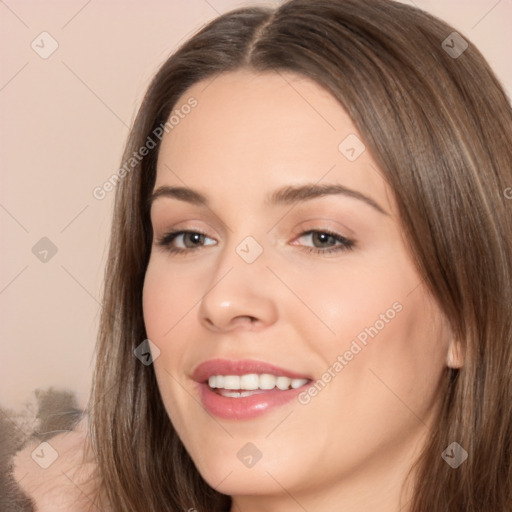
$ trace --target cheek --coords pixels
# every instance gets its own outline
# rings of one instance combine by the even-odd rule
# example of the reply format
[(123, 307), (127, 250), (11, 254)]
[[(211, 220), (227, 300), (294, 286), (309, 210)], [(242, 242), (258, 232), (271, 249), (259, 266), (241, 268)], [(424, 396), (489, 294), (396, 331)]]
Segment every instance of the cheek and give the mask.
[[(357, 321), (351, 321), (350, 315), (344, 312), (345, 327), (354, 334), (340, 334), (335, 343), (324, 343), (321, 348), (325, 365), (324, 372), (309, 391), (314, 390), (312, 395), (304, 394), (298, 414), (302, 414), (305, 431), (310, 420), (314, 417), (315, 431), (319, 438), (329, 440), (329, 446), (333, 453), (343, 453), (348, 468), (353, 461), (371, 459), (381, 453), (388, 453), (428, 432), (427, 426), (434, 420), (438, 402), (438, 387), (444, 367), (443, 360), (444, 349), (442, 332), (433, 323), (423, 300), (409, 297), (408, 301), (402, 298), (402, 308), (387, 323), (378, 323), (376, 331), (372, 329), (375, 322), (375, 313), (386, 312), (377, 301), (367, 305), (366, 315), (360, 312)], [(338, 457), (333, 455), (323, 461), (324, 467), (342, 467)], [(357, 333), (364, 333), (367, 337), (357, 337)], [(370, 319), (366, 322), (359, 323), (366, 316)], [(352, 310), (355, 316), (356, 308), (355, 304)], [(387, 298), (382, 305), (388, 306)]]
[[(177, 383), (179, 378), (176, 371), (182, 363), (185, 349), (185, 344), (182, 339), (176, 336), (179, 326), (178, 322), (179, 318), (178, 313), (183, 307), (185, 299), (181, 293), (175, 279), (171, 280), (160, 262), (150, 261), (145, 277), (143, 291), (143, 314), (147, 337), (160, 349), (160, 355), (154, 362), (153, 367), (164, 406), (170, 419), (176, 428), (180, 428), (182, 418), (178, 413), (180, 405), (180, 395)], [(186, 288), (181, 289), (186, 293)]]
[(319, 266), (286, 281), (291, 283), (294, 291), (306, 307), (293, 307), (294, 321), (301, 323), (302, 328), (314, 335), (317, 347), (325, 346), (329, 355), (333, 349), (342, 351), (350, 348), (351, 341), (357, 337), (362, 343), (371, 339), (370, 331), (384, 331), (398, 317), (408, 299), (408, 295), (420, 279), (406, 266), (397, 265), (396, 261), (389, 264), (384, 258), (380, 264), (360, 257), (344, 262), (338, 266)]
[(165, 275), (160, 275), (155, 271), (154, 266), (150, 264), (146, 272), (143, 289), (143, 316), (147, 334), (150, 339), (159, 339), (165, 331), (164, 311), (172, 311), (172, 304), (170, 299), (172, 295), (165, 293), (168, 283), (166, 282)]
[[(155, 340), (165, 340), (170, 337), (171, 333), (177, 326), (178, 321), (186, 315), (197, 301), (197, 291), (189, 275), (186, 275), (182, 272), (170, 272), (164, 258), (152, 258), (149, 263), (145, 277), (143, 291), (143, 315), (147, 333), (149, 338), (153, 336)], [(164, 349), (166, 347), (158, 347)]]
[(393, 294), (380, 304), (376, 300), (363, 315), (353, 311), (353, 316), (359, 318), (350, 324), (349, 334), (337, 343), (336, 349), (330, 351), (329, 360), (341, 362), (337, 376), (333, 381), (331, 397), (325, 399), (344, 403), (337, 413), (341, 422), (345, 411), (358, 411), (359, 421), (353, 426), (361, 436), (386, 438), (391, 432), (405, 434), (422, 427), (422, 423), (428, 421), (438, 398), (438, 387), (444, 371), (448, 338), (436, 307), (417, 291), (418, 296), (400, 297), (400, 301), (390, 302), (398, 296)]
[(154, 366), (161, 393), (164, 397), (165, 405), (176, 403), (176, 396), (181, 394), (180, 384), (184, 380), (183, 369), (190, 367), (191, 351), (195, 358), (200, 347), (195, 346), (190, 344), (192, 326), (190, 322), (196, 322), (198, 301), (204, 292), (200, 284), (205, 281), (200, 274), (173, 270), (171, 271), (165, 258), (151, 258), (145, 276), (143, 290), (143, 316), (147, 337), (160, 349), (160, 355), (155, 361)]
[[(145, 277), (143, 291), (143, 316), (147, 337), (160, 349), (160, 354), (153, 364), (161, 392), (164, 396), (171, 390), (173, 381), (168, 374), (174, 375), (176, 366), (181, 364), (185, 347), (184, 340), (176, 335), (180, 327), (179, 318), (184, 316), (182, 309), (187, 300), (176, 285), (175, 279), (171, 280), (168, 272), (161, 271), (160, 265), (150, 262)], [(168, 399), (163, 401), (168, 404)]]
[[(422, 285), (419, 277), (410, 263), (399, 265), (372, 267), (365, 263), (364, 268), (353, 268), (339, 277), (317, 274), (314, 279), (304, 280), (298, 288), (325, 325), (311, 322), (296, 314), (304, 333), (312, 340), (310, 348), (321, 356), (325, 372), (320, 378), (322, 390), (317, 401), (319, 415), (332, 414), (346, 424), (346, 410), (355, 411), (373, 420), (367, 425), (370, 434), (372, 424), (383, 422), (397, 423), (398, 418), (407, 425), (417, 421), (415, 414), (423, 418), (429, 415), (444, 370), (449, 338), (442, 313)], [(338, 413), (327, 407), (328, 402), (343, 404)]]

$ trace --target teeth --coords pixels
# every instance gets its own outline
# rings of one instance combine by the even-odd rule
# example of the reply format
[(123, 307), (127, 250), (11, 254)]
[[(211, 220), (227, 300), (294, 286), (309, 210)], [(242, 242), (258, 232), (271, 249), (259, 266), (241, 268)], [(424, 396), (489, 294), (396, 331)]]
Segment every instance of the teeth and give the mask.
[(279, 376), (276, 380), (276, 385), (280, 390), (284, 390), (289, 389), (290, 385), (291, 385), (292, 379), (283, 376)]
[(240, 389), (240, 377), (238, 376), (224, 376), (223, 388), (226, 389), (230, 389), (235, 390)]
[[(208, 381), (209, 386), (213, 389), (217, 388), (231, 390), (270, 390), (276, 387), (281, 390), (294, 389), (301, 387), (309, 381), (306, 379), (291, 379), (285, 376), (277, 376), (269, 374), (246, 374), (241, 376), (225, 375), (215, 375), (210, 377)], [(246, 396), (242, 394), (241, 396)]]
[[(255, 390), (259, 388), (259, 378), (257, 374), (247, 374), (240, 377), (240, 389), (249, 390)], [(217, 384), (218, 382), (218, 377), (220, 376), (217, 376)]]
[(277, 381), (277, 377), (273, 375), (269, 374), (262, 374), (259, 378), (259, 387), (262, 389), (268, 390), (273, 389), (276, 385)]

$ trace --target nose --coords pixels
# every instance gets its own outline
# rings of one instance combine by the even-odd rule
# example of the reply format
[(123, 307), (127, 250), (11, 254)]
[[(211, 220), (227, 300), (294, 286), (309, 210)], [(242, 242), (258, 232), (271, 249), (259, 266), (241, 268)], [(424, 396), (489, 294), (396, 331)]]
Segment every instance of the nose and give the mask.
[(239, 257), (234, 250), (228, 251), (229, 255), (225, 255), (212, 276), (206, 291), (200, 302), (199, 309), (200, 322), (207, 329), (217, 332), (228, 332), (236, 329), (255, 330), (260, 330), (276, 322), (278, 315), (276, 299), (276, 281), (269, 269), (265, 266), (263, 254), (254, 262), (248, 263)]

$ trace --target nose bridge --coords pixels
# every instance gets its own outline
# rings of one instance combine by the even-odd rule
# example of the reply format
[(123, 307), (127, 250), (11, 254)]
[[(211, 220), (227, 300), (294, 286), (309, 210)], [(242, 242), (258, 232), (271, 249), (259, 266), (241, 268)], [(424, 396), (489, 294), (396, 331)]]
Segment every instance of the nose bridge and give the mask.
[(231, 239), (219, 254), (219, 259), (211, 278), (208, 288), (200, 302), (199, 314), (202, 322), (210, 328), (215, 328), (221, 330), (234, 328), (242, 320), (251, 320), (251, 325), (273, 323), (278, 313), (270, 280), (272, 276), (266, 266), (266, 252), (263, 246), (263, 241), (260, 243), (255, 236), (250, 235), (244, 236), (241, 240), (231, 233)]

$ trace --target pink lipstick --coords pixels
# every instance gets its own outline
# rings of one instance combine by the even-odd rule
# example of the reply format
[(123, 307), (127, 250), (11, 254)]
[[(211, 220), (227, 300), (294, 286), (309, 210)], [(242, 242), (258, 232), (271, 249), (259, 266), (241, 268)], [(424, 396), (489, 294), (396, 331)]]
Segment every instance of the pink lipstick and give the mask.
[(284, 405), (294, 399), (311, 381), (311, 376), (293, 371), (261, 361), (253, 360), (238, 360), (214, 359), (205, 362), (196, 367), (193, 373), (193, 379), (198, 383), (200, 398), (204, 406), (210, 414), (223, 419), (244, 420), (254, 418), (269, 411)]

